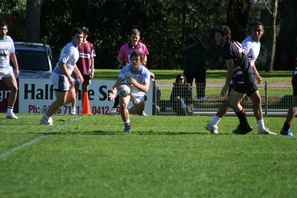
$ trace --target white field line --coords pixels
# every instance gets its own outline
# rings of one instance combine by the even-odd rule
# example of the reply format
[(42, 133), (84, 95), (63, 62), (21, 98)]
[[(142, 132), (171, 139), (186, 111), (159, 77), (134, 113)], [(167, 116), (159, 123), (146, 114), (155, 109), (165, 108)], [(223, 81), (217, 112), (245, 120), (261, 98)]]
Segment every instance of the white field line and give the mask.
[(65, 125), (65, 124), (67, 125), (73, 122), (82, 118), (84, 116), (79, 116), (74, 119), (70, 119), (69, 121), (63, 125), (59, 125), (58, 127), (52, 127), (51, 130), (44, 132), (41, 133), (43, 134), (34, 137), (27, 142), (26, 142), (22, 144), (12, 148), (2, 153), (0, 153), (0, 160), (4, 159), (10, 156), (15, 153), (33, 145), (34, 144), (38, 143), (42, 140), (46, 138), (50, 137), (50, 135), (46, 133), (50, 133), (55, 131), (59, 131), (66, 126)]

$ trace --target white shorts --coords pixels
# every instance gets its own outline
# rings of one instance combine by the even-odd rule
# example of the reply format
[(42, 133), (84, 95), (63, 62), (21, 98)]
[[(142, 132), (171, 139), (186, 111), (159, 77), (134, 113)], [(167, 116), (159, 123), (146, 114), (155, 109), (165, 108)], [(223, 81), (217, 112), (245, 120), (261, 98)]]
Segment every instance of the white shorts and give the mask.
[(5, 68), (0, 67), (0, 80), (1, 80), (8, 77), (13, 77), (14, 75), (13, 68), (10, 66), (6, 67), (3, 67)]
[(139, 104), (145, 101), (145, 93), (141, 91), (137, 91), (131, 90), (131, 93), (130, 94), (132, 103), (137, 104)]
[(70, 86), (70, 84), (68, 78), (64, 75), (53, 73), (52, 74), (52, 79), (53, 89), (56, 91), (61, 92), (65, 92), (69, 90)]

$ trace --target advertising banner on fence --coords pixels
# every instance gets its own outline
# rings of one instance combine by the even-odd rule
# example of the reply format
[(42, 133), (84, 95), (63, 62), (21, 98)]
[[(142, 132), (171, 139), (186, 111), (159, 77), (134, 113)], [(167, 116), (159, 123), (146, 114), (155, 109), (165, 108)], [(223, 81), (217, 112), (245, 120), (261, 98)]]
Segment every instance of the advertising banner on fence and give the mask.
[[(8, 101), (9, 96), (11, 92), (8, 87), (4, 82), (3, 80), (0, 80), (0, 113), (6, 112), (7, 111)], [(14, 107), (14, 111), (17, 112), (18, 112), (18, 99), (17, 99)], [(18, 78), (17, 81), (18, 83)]]
[[(41, 113), (43, 108), (48, 106), (52, 103), (55, 98), (55, 93), (50, 79), (19, 79), (19, 113)], [(115, 82), (114, 80), (92, 80), (92, 84), (90, 85), (88, 93), (89, 93), (90, 109), (93, 114), (107, 114), (113, 106), (113, 101), (109, 100), (108, 95), (113, 86)], [(148, 115), (152, 115), (152, 101), (153, 97), (152, 90), (152, 84), (147, 96), (147, 100), (145, 104), (145, 113)], [(80, 89), (77, 98), (77, 112), (82, 112), (82, 93)], [(64, 106), (59, 109), (57, 113), (62, 114), (69, 114), (71, 110), (70, 104)], [(119, 111), (119, 108), (116, 110)]]

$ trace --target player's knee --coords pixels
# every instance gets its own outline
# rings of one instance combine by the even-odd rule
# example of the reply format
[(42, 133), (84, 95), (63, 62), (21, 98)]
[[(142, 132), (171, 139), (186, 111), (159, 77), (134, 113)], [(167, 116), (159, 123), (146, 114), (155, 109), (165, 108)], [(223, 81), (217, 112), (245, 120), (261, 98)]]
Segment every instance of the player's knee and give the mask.
[(261, 97), (259, 96), (256, 97), (255, 96), (252, 100), (255, 106), (256, 105), (260, 105), (261, 103)]
[(297, 105), (294, 105), (292, 108), (294, 114), (296, 115), (297, 113)]
[(13, 93), (17, 93), (18, 91), (18, 87), (17, 86), (13, 86), (10, 91)]
[(123, 109), (128, 109), (128, 103), (126, 103), (123, 101), (120, 102), (120, 107)]
[(232, 109), (237, 108), (239, 102), (235, 100), (231, 100), (229, 101), (225, 101), (224, 105), (226, 106), (230, 106)]

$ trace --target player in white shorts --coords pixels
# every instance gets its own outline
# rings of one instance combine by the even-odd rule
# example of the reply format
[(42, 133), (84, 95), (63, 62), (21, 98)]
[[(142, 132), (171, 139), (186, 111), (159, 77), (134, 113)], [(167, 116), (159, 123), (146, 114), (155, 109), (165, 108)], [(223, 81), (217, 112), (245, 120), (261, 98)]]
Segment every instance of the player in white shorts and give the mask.
[[(131, 54), (131, 64), (126, 65), (121, 71), (115, 84), (109, 94), (109, 98), (113, 100), (115, 99), (118, 89), (122, 84), (128, 85), (130, 89), (130, 93), (126, 96), (120, 95), (120, 112), (122, 119), (124, 123), (124, 132), (130, 132), (131, 128), (129, 116), (129, 113), (134, 114), (141, 115), (144, 109), (145, 101), (145, 94), (148, 92), (150, 84), (150, 72), (145, 66), (141, 64), (143, 61), (143, 55), (140, 51), (136, 51)], [(130, 109), (128, 109), (128, 105), (131, 100), (134, 106)]]
[[(18, 86), (17, 84), (16, 77), (18, 77), (19, 73), (19, 69), (17, 59), (15, 54), (15, 50), (14, 43), (11, 37), (7, 35), (8, 31), (8, 27), (5, 23), (1, 23), (0, 26), (1, 29), (0, 34), (0, 80), (3, 80), (4, 82), (9, 88), (11, 92), (10, 92), (8, 100), (8, 106), (7, 110), (6, 117), (10, 119), (18, 119), (18, 117), (14, 114), (13, 110), (17, 97)], [(10, 59), (14, 65), (14, 69), (10, 64)]]
[(51, 117), (58, 109), (60, 107), (65, 104), (69, 103), (67, 95), (69, 95), (68, 91), (74, 90), (74, 85), (75, 81), (71, 75), (74, 72), (81, 82), (83, 82), (83, 78), (79, 70), (76, 65), (79, 57), (78, 46), (82, 41), (83, 37), (83, 31), (79, 28), (75, 28), (72, 32), (72, 41), (65, 46), (63, 48), (61, 52), (60, 57), (56, 66), (52, 74), (52, 78), (53, 88), (55, 91), (56, 99), (50, 106), (40, 121), (40, 124), (52, 125), (53, 121)]

